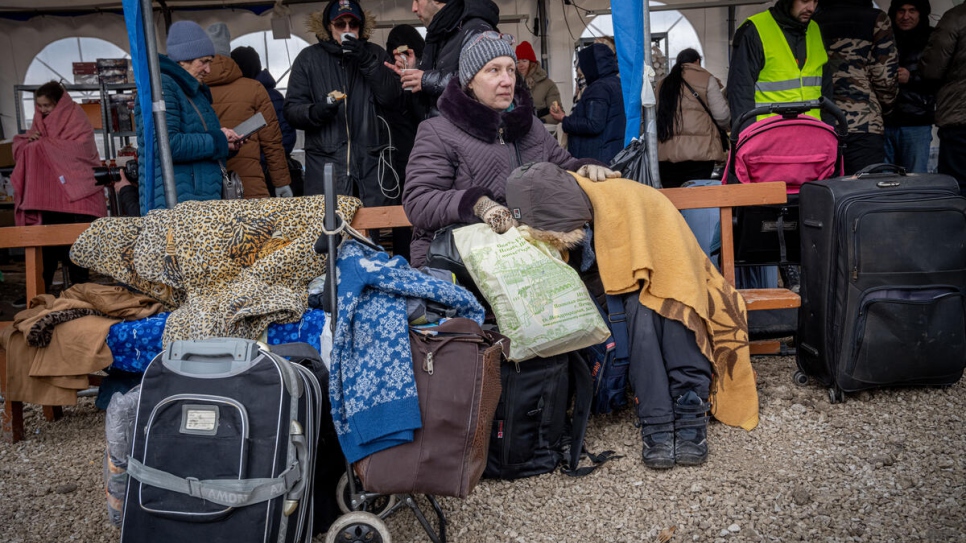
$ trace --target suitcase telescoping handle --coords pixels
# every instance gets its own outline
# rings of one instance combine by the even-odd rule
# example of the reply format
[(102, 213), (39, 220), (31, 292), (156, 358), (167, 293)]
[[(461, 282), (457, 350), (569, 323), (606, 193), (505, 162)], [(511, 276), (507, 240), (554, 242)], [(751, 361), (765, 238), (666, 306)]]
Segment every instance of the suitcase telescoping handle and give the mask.
[(213, 338), (202, 340), (175, 340), (162, 356), (164, 366), (177, 373), (188, 376), (220, 378), (241, 373), (249, 369), (256, 358), (259, 348), (257, 343), (251, 340), (236, 338)]

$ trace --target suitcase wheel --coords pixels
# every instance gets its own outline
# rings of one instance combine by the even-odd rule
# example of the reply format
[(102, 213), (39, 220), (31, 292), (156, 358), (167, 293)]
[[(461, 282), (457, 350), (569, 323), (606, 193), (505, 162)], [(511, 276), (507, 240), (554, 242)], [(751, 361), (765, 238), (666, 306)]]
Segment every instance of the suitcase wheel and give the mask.
[(793, 376), (793, 380), (796, 385), (801, 387), (807, 385), (809, 381), (809, 377), (805, 373), (801, 371), (796, 371)]
[(325, 543), (391, 543), (391, 538), (387, 526), (378, 516), (367, 512), (357, 511), (340, 516), (331, 526), (326, 534)]
[(356, 493), (356, 500), (361, 502), (353, 508), (352, 504), (353, 498), (348, 482), (348, 473), (344, 473), (341, 477), (336, 488), (336, 498), (339, 509), (344, 513), (350, 513), (356, 510), (368, 512), (380, 516), (395, 505), (397, 501), (395, 495), (373, 494), (365, 492), (362, 487), (361, 482), (356, 478), (354, 482)]
[(845, 401), (845, 397), (844, 392), (840, 389), (834, 386), (828, 389), (828, 394), (830, 403), (833, 404), (843, 403)]

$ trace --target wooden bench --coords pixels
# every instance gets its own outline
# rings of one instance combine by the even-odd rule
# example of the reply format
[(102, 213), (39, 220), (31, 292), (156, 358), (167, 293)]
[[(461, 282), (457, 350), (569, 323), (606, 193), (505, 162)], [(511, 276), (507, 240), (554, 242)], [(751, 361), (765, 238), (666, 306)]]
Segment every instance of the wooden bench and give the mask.
[[(733, 208), (752, 205), (780, 204), (786, 202), (785, 184), (780, 182), (746, 185), (733, 185), (662, 189), (662, 193), (679, 209), (719, 208), (721, 224), (732, 225)], [(87, 224), (59, 225), (0, 228), (0, 248), (23, 248), (25, 252), (26, 284), (26, 296), (28, 300), (44, 291), (42, 276), (42, 248), (48, 246), (71, 245), (86, 228)], [(800, 306), (800, 296), (784, 288), (770, 289), (739, 289), (749, 311), (794, 308)], [(362, 232), (373, 229), (411, 226), (401, 206), (359, 209), (351, 225)], [(23, 439), (23, 403), (9, 400), (5, 397), (2, 427), (5, 436), (14, 442)], [(735, 282), (734, 250), (732, 228), (722, 228), (720, 268), (724, 277), (734, 286)], [(759, 343), (752, 344), (752, 354), (769, 354), (777, 351), (777, 342)], [(0, 349), (0, 385), (6, 386), (6, 355)], [(50, 421), (60, 416), (60, 407), (44, 406), (45, 415)], [(0, 323), (0, 329), (13, 323), (8, 321)]]

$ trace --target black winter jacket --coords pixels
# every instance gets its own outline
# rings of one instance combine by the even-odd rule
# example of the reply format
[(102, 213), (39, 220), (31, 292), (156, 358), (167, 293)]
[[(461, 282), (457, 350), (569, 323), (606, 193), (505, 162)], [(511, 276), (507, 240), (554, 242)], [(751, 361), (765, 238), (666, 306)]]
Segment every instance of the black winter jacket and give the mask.
[[(387, 143), (385, 128), (378, 116), (378, 108), (399, 107), (402, 91), (398, 76), (382, 63), (393, 61), (381, 46), (367, 41), (368, 25), (361, 31), (361, 37), (372, 58), (363, 65), (343, 59), (342, 46), (327, 36), (327, 23), (315, 26), (321, 42), (304, 49), (297, 57), (292, 65), (284, 107), (285, 118), (294, 128), (305, 130), (305, 195), (321, 195), (324, 163), (334, 163), (334, 176), (339, 194), (357, 195), (366, 206), (393, 205), (399, 200), (387, 197), (380, 188), (377, 168), (380, 148)], [(345, 93), (346, 97), (334, 111), (325, 107), (327, 96), (333, 89)]]
[(424, 71), (421, 81), (421, 103), (426, 119), (439, 115), (436, 103), (452, 78), (458, 75), (460, 53), (466, 38), (487, 31), (496, 30), (499, 22), (499, 7), (491, 0), (449, 0), (442, 9), (437, 12), (427, 29), (425, 48), (417, 68)]
[(917, 27), (909, 31), (903, 31), (894, 27), (896, 42), (899, 55), (899, 66), (910, 71), (909, 82), (899, 85), (899, 94), (891, 114), (885, 118), (885, 126), (921, 126), (934, 124), (935, 115), (936, 95), (939, 86), (935, 81), (925, 80), (920, 72), (918, 64), (933, 29), (928, 23), (928, 17), (923, 17)]

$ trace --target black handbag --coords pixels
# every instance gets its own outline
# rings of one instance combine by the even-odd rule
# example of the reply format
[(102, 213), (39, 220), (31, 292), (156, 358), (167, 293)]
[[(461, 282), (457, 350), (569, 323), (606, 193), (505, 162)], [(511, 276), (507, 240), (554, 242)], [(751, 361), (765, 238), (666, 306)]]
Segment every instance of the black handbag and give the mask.
[(465, 266), (456, 245), (453, 234), (453, 230), (468, 225), (459, 223), (444, 227), (436, 231), (428, 251), (425, 266), (433, 268), (444, 269), (453, 273), (459, 285), (469, 290), (480, 302), (485, 304), (485, 300)]

